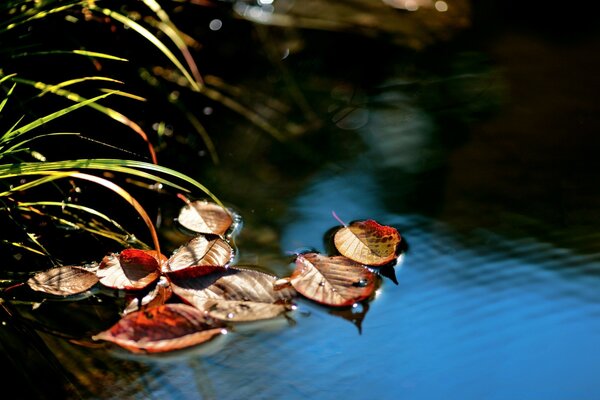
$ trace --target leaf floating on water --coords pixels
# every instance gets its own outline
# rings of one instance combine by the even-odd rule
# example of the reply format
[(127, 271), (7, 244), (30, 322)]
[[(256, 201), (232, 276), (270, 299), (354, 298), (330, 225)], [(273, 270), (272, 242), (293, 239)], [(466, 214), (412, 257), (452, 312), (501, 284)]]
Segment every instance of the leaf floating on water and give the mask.
[(315, 253), (307, 253), (296, 256), (296, 268), (291, 277), (291, 282), (295, 289), (306, 297), (319, 303), (330, 306), (349, 306), (371, 296), (375, 288), (376, 275), (371, 271), (359, 263), (342, 256), (336, 256), (330, 257)]
[(178, 350), (203, 343), (225, 332), (223, 323), (206, 317), (204, 313), (193, 307), (183, 304), (167, 304), (161, 306), (150, 308), (146, 310), (131, 313), (125, 316), (112, 327), (92, 337), (95, 340), (102, 340), (114, 343), (130, 351), (137, 353), (154, 353)]
[(396, 249), (401, 240), (401, 236), (395, 228), (381, 225), (373, 220), (366, 220), (364, 221), (358, 221), (342, 228), (334, 234), (334, 244), (340, 254), (364, 265), (377, 266), (384, 265), (392, 261), (396, 258)]
[(225, 266), (232, 260), (234, 255), (233, 248), (224, 240), (216, 236), (210, 237), (202, 235), (198, 235), (187, 243), (176, 250), (163, 267), (163, 272), (167, 273), (172, 276), (191, 278), (209, 273)]
[(83, 293), (95, 285), (99, 280), (96, 274), (80, 267), (72, 266), (61, 266), (37, 273), (26, 282), (31, 289), (49, 294), (61, 296), (66, 296)]
[(169, 282), (165, 276), (161, 276), (154, 289), (142, 297), (136, 297), (128, 303), (123, 313), (124, 314), (128, 314), (132, 312), (138, 311), (165, 304), (172, 295), (172, 290)]
[(100, 283), (111, 288), (122, 290), (139, 290), (144, 288), (156, 280), (160, 275), (160, 268), (157, 260), (152, 253), (146, 251), (134, 249), (127, 249), (118, 254), (114, 254), (104, 257), (96, 274), (100, 279)]
[(233, 223), (233, 218), (228, 210), (214, 203), (203, 201), (193, 201), (184, 206), (180, 212), (177, 220), (183, 227), (193, 232), (204, 234), (209, 234), (224, 235)]
[(209, 274), (191, 279), (180, 279), (172, 281), (174, 293), (186, 301), (214, 318), (236, 322), (254, 321), (273, 318), (288, 311), (292, 308), (292, 299), (296, 293), (292, 288), (286, 288), (275, 290), (274, 285), (278, 278), (272, 275), (255, 270), (234, 268), (230, 268), (217, 270)]

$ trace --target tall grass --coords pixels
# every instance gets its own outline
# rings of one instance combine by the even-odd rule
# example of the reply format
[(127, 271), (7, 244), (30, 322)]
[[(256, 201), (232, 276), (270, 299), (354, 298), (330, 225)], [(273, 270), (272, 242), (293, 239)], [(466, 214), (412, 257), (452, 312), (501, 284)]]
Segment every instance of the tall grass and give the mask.
[[(36, 215), (48, 218), (58, 225), (86, 231), (91, 235), (110, 239), (123, 246), (150, 247), (140, 240), (107, 211), (66, 199), (56, 200), (56, 194), (61, 192), (61, 181), (84, 181), (105, 189), (122, 199), (122, 204), (115, 202), (112, 207), (131, 207), (145, 224), (154, 249), (160, 252), (160, 243), (150, 213), (128, 188), (110, 178), (106, 172), (132, 177), (153, 184), (159, 184), (176, 192), (202, 194), (221, 204), (220, 200), (203, 185), (188, 175), (160, 165), (149, 134), (133, 119), (109, 104), (117, 98), (146, 101), (143, 97), (127, 91), (103, 86), (124, 86), (123, 82), (113, 75), (80, 75), (79, 64), (70, 62), (74, 56), (89, 60), (98, 70), (109, 69), (99, 62), (135, 64), (136, 60), (123, 58), (118, 47), (113, 54), (83, 46), (79, 48), (64, 48), (72, 44), (72, 39), (54, 43), (55, 48), (39, 47), (43, 42), (44, 28), (60, 24), (65, 29), (74, 24), (120, 24), (147, 42), (185, 78), (190, 88), (199, 92), (203, 86), (202, 77), (185, 43), (184, 37), (157, 1), (145, 0), (141, 3), (157, 23), (155, 27), (145, 26), (122, 11), (127, 4), (138, 6), (139, 1), (109, 2), (58, 0), (35, 2), (24, 0), (7, 0), (0, 5), (0, 42), (5, 44), (0, 51), (0, 88), (4, 93), (0, 99), (0, 155), (0, 218), (14, 222), (16, 216)], [(139, 136), (146, 144), (149, 162), (126, 158), (77, 158), (77, 148), (72, 148), (73, 159), (52, 159), (52, 146), (37, 146), (42, 142), (55, 142), (60, 146), (65, 137), (85, 137), (86, 123), (80, 124), (78, 132), (58, 128), (62, 121), (72, 121), (72, 115), (85, 109), (99, 111), (99, 117), (119, 122), (124, 128), (124, 135), (128, 130)], [(54, 262), (52, 251), (40, 241), (35, 223), (26, 224), (32, 218), (26, 217), (15, 223), (23, 231), (21, 237), (1, 237), (0, 243), (43, 256)], [(56, 72), (58, 79), (52, 79), (54, 73), (44, 68), (35, 69), (28, 66), (50, 57), (65, 58), (64, 69)], [(197, 118), (195, 124), (214, 160), (218, 160), (214, 145)], [(101, 140), (98, 153), (105, 147), (120, 148), (120, 144)], [(164, 33), (168, 43), (158, 37), (152, 30)], [(37, 73), (56, 82), (52, 83), (36, 77)], [(46, 111), (41, 117), (37, 108), (41, 105)], [(77, 88), (96, 95), (83, 95)], [(64, 106), (64, 101), (71, 101), (71, 105)]]

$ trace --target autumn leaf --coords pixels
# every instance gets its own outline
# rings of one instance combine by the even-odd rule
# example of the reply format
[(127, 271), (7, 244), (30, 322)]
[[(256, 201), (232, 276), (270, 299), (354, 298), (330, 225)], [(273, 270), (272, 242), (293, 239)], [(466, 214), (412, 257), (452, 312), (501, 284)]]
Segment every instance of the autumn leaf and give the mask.
[(99, 280), (96, 274), (83, 268), (75, 266), (61, 266), (37, 273), (26, 282), (31, 289), (49, 294), (61, 296), (66, 296), (83, 293), (95, 285)]
[(172, 290), (169, 282), (167, 278), (163, 276), (161, 276), (153, 289), (142, 297), (134, 297), (127, 305), (122, 314), (126, 314), (165, 304), (172, 294)]
[(159, 263), (154, 253), (150, 253), (146, 251), (134, 249), (127, 249), (118, 254), (114, 253), (105, 257), (102, 261), (96, 273), (100, 279), (100, 283), (111, 288), (123, 290), (139, 290), (144, 288), (156, 280), (160, 275)]
[(134, 353), (157, 353), (178, 350), (203, 343), (225, 332), (223, 323), (205, 316), (204, 313), (195, 308), (185, 304), (166, 304), (163, 305), (127, 314), (112, 327), (92, 337), (95, 340), (102, 340), (114, 343)]
[(208, 236), (202, 235), (198, 235), (186, 244), (177, 249), (169, 259), (167, 263), (163, 265), (163, 271), (171, 276), (184, 277), (190, 278), (212, 272), (214, 270), (227, 265), (233, 259), (234, 253), (233, 248), (224, 240), (215, 235)]
[(401, 240), (401, 236), (395, 228), (381, 225), (374, 220), (356, 221), (355, 222), (338, 230), (334, 236), (334, 243), (337, 250), (344, 256), (365, 265), (376, 266), (384, 265), (391, 262), (397, 257), (396, 250)]
[(190, 279), (184, 279), (172, 280), (173, 292), (187, 302), (212, 317), (233, 322), (245, 322), (273, 318), (292, 309), (291, 299), (295, 296), (295, 292), (291, 287), (275, 291), (274, 284), (277, 280), (275, 276), (255, 270), (229, 267), (219, 269), (209, 274)]
[(209, 234), (224, 235), (233, 223), (233, 218), (228, 210), (216, 204), (205, 201), (193, 201), (184, 206), (181, 210), (177, 219), (179, 224), (190, 231), (202, 234)]
[(359, 301), (369, 298), (372, 294), (375, 288), (376, 275), (371, 271), (359, 263), (342, 256), (335, 256), (331, 257), (315, 253), (299, 254), (296, 259), (296, 267), (289, 281), (297, 291), (306, 297), (319, 303), (330, 306), (349, 306)]

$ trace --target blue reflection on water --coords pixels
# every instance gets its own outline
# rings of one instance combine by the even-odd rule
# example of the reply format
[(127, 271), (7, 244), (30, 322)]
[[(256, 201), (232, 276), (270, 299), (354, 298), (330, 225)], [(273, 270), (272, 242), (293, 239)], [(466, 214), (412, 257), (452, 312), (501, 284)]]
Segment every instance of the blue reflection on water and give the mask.
[(338, 223), (331, 217), (331, 209), (347, 220), (370, 218), (398, 227), (411, 246), (398, 273), (399, 286), (386, 279), (363, 322), (362, 335), (350, 321), (329, 314), (326, 308), (302, 300), (294, 317), (297, 323), (292, 326), (281, 325), (269, 331), (233, 332), (222, 350), (208, 357), (192, 359), (186, 364), (158, 365), (154, 370), (162, 388), (152, 387), (153, 398), (289, 399), (594, 399), (600, 392), (600, 383), (596, 377), (600, 362), (600, 295), (597, 289), (600, 257), (583, 255), (531, 238), (509, 240), (482, 229), (463, 236), (444, 224), (420, 215), (399, 215), (385, 212), (378, 199), (378, 188), (368, 170), (357, 165), (342, 174), (335, 173), (319, 175), (296, 200), (281, 239), (284, 250), (307, 245), (324, 251), (322, 234)]
[[(469, 243), (474, 238), (459, 235), (446, 226), (424, 217), (386, 214), (376, 198), (378, 191), (367, 173), (357, 169), (349, 173), (320, 179), (298, 198), (293, 222), (288, 225), (283, 237), (283, 247), (294, 246), (299, 239), (312, 247), (321, 244), (319, 234), (331, 227), (331, 209), (348, 220), (373, 217), (383, 223), (398, 227), (410, 246), (402, 268), (398, 273), (399, 285), (395, 286), (386, 279), (380, 296), (374, 301), (363, 325), (364, 331), (361, 337), (344, 337), (336, 324), (325, 324), (317, 329), (330, 340), (316, 340), (312, 345), (340, 361), (339, 365), (323, 360), (324, 370), (307, 381), (323, 381), (322, 373), (331, 380), (330, 393), (312, 393), (320, 398), (334, 398), (333, 393), (351, 398), (484, 398), (489, 399), (526, 398), (593, 398), (600, 388), (594, 372), (600, 365), (600, 294), (597, 289), (599, 279), (588, 272), (600, 270), (599, 257), (582, 256), (531, 238), (511, 240), (484, 231), (474, 232), (472, 236), (485, 237), (487, 244), (474, 246)], [(306, 363), (306, 354), (296, 356)]]

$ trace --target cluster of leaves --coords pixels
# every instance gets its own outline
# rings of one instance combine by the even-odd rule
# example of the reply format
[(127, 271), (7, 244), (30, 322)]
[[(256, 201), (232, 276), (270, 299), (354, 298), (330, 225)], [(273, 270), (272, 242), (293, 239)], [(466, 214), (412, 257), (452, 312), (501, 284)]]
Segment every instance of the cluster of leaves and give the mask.
[(334, 236), (335, 246), (341, 255), (330, 256), (313, 252), (296, 254), (295, 269), (289, 277), (281, 278), (261, 271), (253, 266), (235, 266), (236, 252), (231, 242), (241, 219), (229, 209), (207, 201), (193, 201), (183, 207), (178, 218), (179, 225), (195, 234), (190, 240), (167, 257), (154, 250), (125, 249), (118, 253), (110, 253), (95, 267), (63, 266), (37, 273), (26, 284), (35, 291), (64, 298), (79, 296), (97, 286), (113, 289), (120, 293), (125, 293), (126, 303), (121, 319), (111, 327), (94, 335), (93, 339), (112, 343), (135, 353), (154, 353), (178, 350), (203, 343), (225, 332), (230, 324), (270, 319), (285, 315), (296, 308), (294, 300), (299, 295), (331, 308), (349, 307), (373, 297), (379, 278), (376, 268), (396, 262), (401, 237), (395, 228), (380, 225), (372, 220), (358, 221), (339, 229)]

